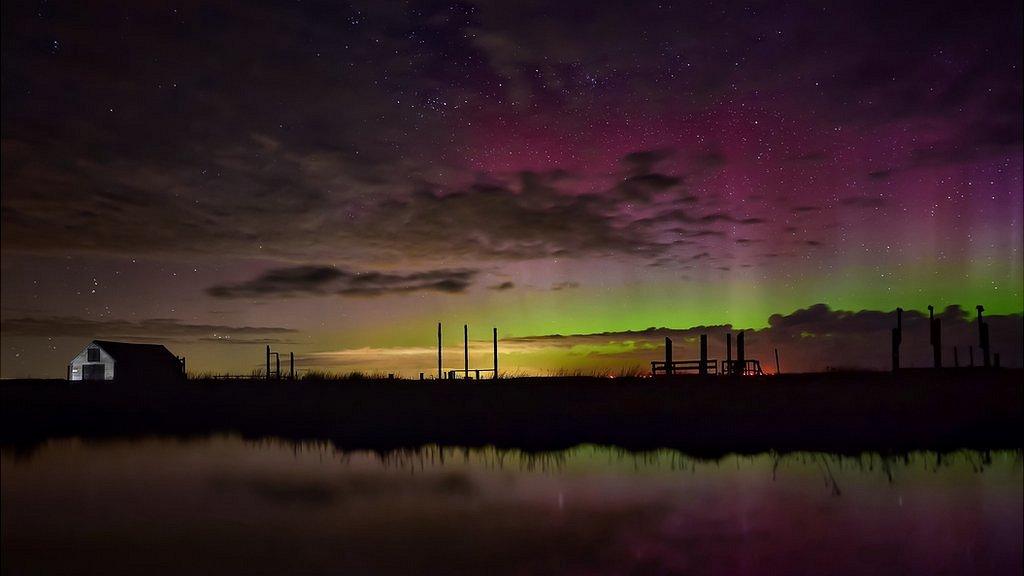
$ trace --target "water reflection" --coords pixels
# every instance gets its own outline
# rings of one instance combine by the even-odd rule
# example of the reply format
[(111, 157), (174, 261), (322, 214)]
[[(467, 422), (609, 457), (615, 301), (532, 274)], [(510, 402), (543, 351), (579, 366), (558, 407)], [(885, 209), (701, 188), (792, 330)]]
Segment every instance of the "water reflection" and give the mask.
[(881, 455), (771, 454), (704, 460), (667, 450), (638, 453), (590, 445), (555, 453), (431, 447), (382, 453), (342, 451), (330, 444), (220, 438), (187, 441), (159, 439), (94, 443), (54, 441), (27, 456), (2, 452), (3, 572), (8, 573), (371, 573), (618, 574), (641, 573), (964, 573), (1021, 572), (1024, 474), (1020, 452)]

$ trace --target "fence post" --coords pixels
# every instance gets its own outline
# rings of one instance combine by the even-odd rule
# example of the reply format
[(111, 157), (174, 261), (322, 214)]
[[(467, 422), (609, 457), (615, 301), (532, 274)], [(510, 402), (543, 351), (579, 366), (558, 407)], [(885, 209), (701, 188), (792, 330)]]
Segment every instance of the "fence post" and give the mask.
[(902, 308), (896, 308), (897, 316), (897, 327), (893, 328), (892, 331), (891, 341), (892, 371), (898, 371), (900, 367), (900, 349), (902, 338)]
[(731, 332), (726, 333), (726, 345), (727, 351), (726, 368), (725, 373), (732, 373), (733, 366), (732, 365), (732, 336)]
[(674, 374), (674, 368), (672, 364), (673, 360), (673, 356), (672, 341), (669, 337), (665, 337), (665, 371), (666, 375), (670, 375)]
[(989, 368), (991, 365), (990, 348), (988, 324), (983, 321), (983, 315), (984, 307), (981, 305), (976, 306), (978, 314), (979, 346), (982, 352), (982, 360), (984, 368)]
[(707, 334), (700, 334), (700, 350), (699, 373), (702, 377), (707, 375)]
[(928, 306), (930, 322), (930, 340), (933, 350), (933, 368), (941, 368), (942, 363), (941, 358), (941, 319), (934, 318), (934, 307), (931, 305)]
[(745, 359), (745, 338), (744, 331), (741, 330), (737, 335), (736, 340), (737, 354), (737, 358), (736, 362), (739, 373), (740, 376), (744, 375), (746, 370)]

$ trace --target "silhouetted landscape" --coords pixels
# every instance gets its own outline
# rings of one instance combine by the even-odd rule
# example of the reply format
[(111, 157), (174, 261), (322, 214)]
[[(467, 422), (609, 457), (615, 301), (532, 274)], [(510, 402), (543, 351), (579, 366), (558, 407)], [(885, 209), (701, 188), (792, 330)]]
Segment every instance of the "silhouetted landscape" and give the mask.
[(845, 372), (757, 377), (572, 377), (503, 378), (495, 380), (304, 379), (296, 380), (195, 380), (165, 383), (121, 382), (4, 381), (0, 387), (0, 439), (6, 445), (25, 448), (55, 438), (127, 438), (145, 436), (199, 436), (237, 432), (244, 437), (329, 441), (342, 448), (387, 450), (435, 444), (446, 446), (494, 446), (537, 451), (559, 450), (581, 444), (612, 445), (634, 450), (673, 448), (689, 454), (709, 456), (770, 451), (882, 452), (943, 451), (962, 449), (1021, 449), (1024, 399), (1020, 370), (948, 370), (904, 370), (897, 374)]
[(661, 0), (473, 0), (194, 2), (3, 0), (0, 235), (0, 576), (73, 575), (814, 576), (1022, 574), (1024, 560), (1024, 1), (680, 2)]

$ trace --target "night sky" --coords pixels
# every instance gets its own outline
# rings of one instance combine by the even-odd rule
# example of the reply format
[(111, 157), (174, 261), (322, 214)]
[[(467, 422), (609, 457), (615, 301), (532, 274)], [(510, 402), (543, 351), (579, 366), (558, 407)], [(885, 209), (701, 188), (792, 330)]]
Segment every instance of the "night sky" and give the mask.
[(976, 343), (969, 324), (979, 303), (992, 315), (993, 347), (1008, 365), (1020, 365), (1024, 286), (1022, 160), (1022, 7), (1020, 2), (772, 4), (531, 2), (427, 3), (69, 3), (4, 1), (2, 40), (2, 376), (62, 376), (69, 359), (94, 337), (165, 343), (195, 370), (247, 372), (262, 363), (264, 343), (297, 354), (301, 368), (430, 372), (436, 322), (444, 321), (451, 368), (460, 367), (462, 324), (469, 322), (476, 363), (488, 368), (489, 330), (496, 325), (504, 339), (502, 368), (535, 373), (559, 368), (613, 370), (658, 358), (661, 337), (675, 333), (683, 357), (694, 357), (695, 326), (711, 326), (715, 347), (726, 329), (753, 328), (750, 355), (766, 359), (775, 346), (791, 370), (838, 366), (885, 367), (894, 308), (907, 308), (909, 362), (927, 364), (926, 305), (944, 314), (947, 345)]

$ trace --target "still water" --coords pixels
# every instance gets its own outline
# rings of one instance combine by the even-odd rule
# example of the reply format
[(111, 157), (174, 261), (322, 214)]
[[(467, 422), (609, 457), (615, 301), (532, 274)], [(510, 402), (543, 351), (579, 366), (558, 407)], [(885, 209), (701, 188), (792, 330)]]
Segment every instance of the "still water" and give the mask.
[(1021, 574), (1024, 545), (1024, 479), (1020, 452), (916, 454), (891, 460), (867, 455), (855, 458), (818, 454), (731, 456), (716, 461), (696, 460), (668, 450), (638, 454), (592, 445), (543, 456), (486, 449), (431, 448), (395, 453), (343, 452), (327, 445), (217, 437), (203, 440), (54, 441), (28, 454), (2, 451), (2, 567), (5, 574), (700, 574)]

